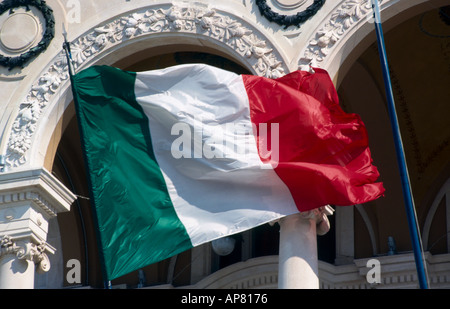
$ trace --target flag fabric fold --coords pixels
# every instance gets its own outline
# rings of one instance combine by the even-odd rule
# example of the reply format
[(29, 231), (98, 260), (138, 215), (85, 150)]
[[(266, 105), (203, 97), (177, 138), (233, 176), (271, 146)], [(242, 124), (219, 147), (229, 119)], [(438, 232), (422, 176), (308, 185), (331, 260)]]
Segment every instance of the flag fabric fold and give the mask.
[(336, 91), (326, 71), (319, 69), (314, 73), (297, 71), (278, 79), (236, 74), (203, 64), (188, 64), (147, 72), (129, 72), (106, 66), (94, 66), (80, 72), (72, 77), (73, 90), (91, 192), (91, 199), (95, 212), (101, 253), (107, 278), (111, 280), (147, 265), (160, 261), (198, 245), (257, 226), (300, 211), (306, 211), (329, 204), (343, 206), (368, 202), (382, 196), (385, 188), (377, 180), (379, 175), (370, 155), (367, 132), (359, 116), (346, 113), (340, 108)]

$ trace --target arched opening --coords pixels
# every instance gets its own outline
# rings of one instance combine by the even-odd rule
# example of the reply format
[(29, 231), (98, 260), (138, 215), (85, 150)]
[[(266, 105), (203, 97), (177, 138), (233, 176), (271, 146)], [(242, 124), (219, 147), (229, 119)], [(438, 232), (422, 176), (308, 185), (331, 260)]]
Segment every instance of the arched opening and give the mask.
[[(441, 8), (429, 7), (427, 11), (421, 11), (412, 17), (410, 11), (407, 19), (393, 27), (385, 27), (385, 39), (394, 95), (415, 203), (420, 229), (423, 230), (425, 220), (433, 199), (430, 195), (436, 194), (436, 184), (449, 175), (442, 175), (448, 168), (450, 154), (448, 121), (444, 115), (448, 114), (448, 106), (450, 76), (449, 72), (450, 28), (441, 17)], [(353, 61), (344, 77), (340, 81), (338, 91), (343, 108), (348, 112), (354, 112), (362, 116), (367, 128), (374, 164), (378, 167), (386, 189), (385, 197), (363, 206), (367, 216), (371, 221), (376, 237), (377, 254), (385, 254), (388, 250), (387, 237), (394, 236), (398, 252), (411, 252), (410, 240), (395, 154), (390, 123), (387, 113), (384, 88), (376, 41), (370, 45)], [(355, 236), (355, 245), (358, 249), (358, 257), (367, 257), (374, 254), (363, 238), (358, 241)], [(441, 216), (433, 222), (441, 227), (434, 227), (434, 233), (441, 234), (446, 231), (445, 220)], [(355, 227), (366, 225), (359, 216), (355, 216)], [(442, 248), (435, 247), (435, 252), (443, 253)], [(439, 207), (440, 214), (445, 215), (443, 208)], [(355, 234), (366, 232), (355, 229)]]

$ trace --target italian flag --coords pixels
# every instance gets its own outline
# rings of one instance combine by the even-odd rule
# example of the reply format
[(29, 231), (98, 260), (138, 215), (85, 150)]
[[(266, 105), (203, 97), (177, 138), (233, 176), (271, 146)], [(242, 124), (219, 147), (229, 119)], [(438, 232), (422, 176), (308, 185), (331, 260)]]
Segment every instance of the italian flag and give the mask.
[(288, 215), (328, 205), (351, 205), (368, 202), (383, 195), (384, 189), (381, 183), (376, 183), (379, 174), (371, 159), (366, 129), (357, 115), (343, 112), (339, 105), (336, 91), (326, 71), (317, 68), (314, 73), (296, 71), (278, 79), (236, 74), (203, 64), (188, 64), (147, 72), (129, 72), (106, 66), (93, 66), (71, 77), (73, 90), (91, 192), (91, 198), (97, 221), (100, 250), (104, 263), (104, 275), (110, 280), (207, 242), (252, 228)]

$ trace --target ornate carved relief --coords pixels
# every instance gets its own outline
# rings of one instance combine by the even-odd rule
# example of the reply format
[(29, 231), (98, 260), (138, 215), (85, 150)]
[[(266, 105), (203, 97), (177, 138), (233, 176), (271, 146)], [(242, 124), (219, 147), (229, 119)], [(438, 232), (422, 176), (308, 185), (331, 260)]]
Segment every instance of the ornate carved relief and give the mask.
[[(322, 66), (326, 57), (330, 54), (330, 50), (334, 48), (336, 43), (352, 28), (357, 24), (371, 18), (372, 12), (371, 0), (348, 0), (339, 5), (331, 14), (329, 19), (322, 25), (309, 41), (308, 45), (303, 52), (298, 64), (300, 69), (307, 69), (311, 66), (320, 67)], [(379, 0), (379, 3), (387, 2), (389, 0)]]
[[(279, 56), (265, 39), (253, 29), (232, 17), (220, 13), (213, 9), (201, 7), (182, 7), (174, 5), (167, 9), (159, 8), (151, 8), (143, 10), (124, 16), (120, 16), (112, 21), (98, 27), (86, 34), (79, 37), (71, 43), (72, 54), (75, 70), (100, 53), (127, 40), (146, 35), (171, 32), (180, 33), (190, 33), (204, 36), (222, 43), (229, 47), (248, 61), (258, 75), (274, 78), (284, 75), (285, 68)], [(32, 144), (32, 139), (39, 119), (52, 97), (68, 79), (67, 64), (62, 50), (53, 62), (32, 87), (24, 100), (20, 105), (20, 110), (13, 124), (5, 156), (6, 165), (10, 168), (22, 165), (26, 162), (26, 156)]]
[(16, 255), (18, 259), (22, 259), (31, 261), (35, 263), (37, 267), (37, 272), (45, 272), (49, 271), (50, 267), (50, 262), (48, 257), (46, 253), (45, 253), (47, 245), (44, 241), (37, 244), (31, 243), (32, 242), (20, 241), (14, 242), (10, 236), (4, 235), (0, 241), (0, 257), (6, 255), (11, 254)]

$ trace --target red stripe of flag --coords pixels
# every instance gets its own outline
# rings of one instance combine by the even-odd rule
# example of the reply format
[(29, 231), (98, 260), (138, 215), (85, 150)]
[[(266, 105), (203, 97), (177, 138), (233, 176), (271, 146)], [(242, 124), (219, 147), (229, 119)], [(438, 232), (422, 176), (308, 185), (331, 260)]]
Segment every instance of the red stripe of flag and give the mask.
[[(346, 113), (340, 107), (337, 93), (327, 71), (316, 68), (314, 73), (303, 71), (297, 71), (275, 80), (248, 75), (242, 76), (250, 102), (250, 113), (252, 122), (260, 129), (260, 124), (267, 124), (267, 140), (262, 141), (259, 132), (257, 137), (263, 148), (273, 144), (270, 138), (273, 123), (279, 123), (279, 151), (277, 164), (272, 164), (276, 172), (289, 189), (299, 210), (304, 211), (329, 204), (342, 206), (364, 203), (382, 196), (384, 192), (383, 184), (374, 182), (379, 178), (378, 170), (372, 163), (366, 128), (358, 115)], [(269, 158), (263, 156), (260, 148), (260, 156), (264, 163), (269, 163)]]

